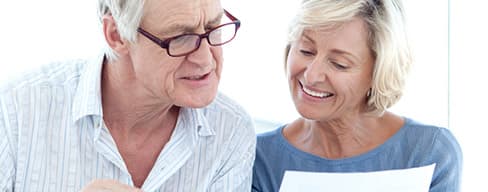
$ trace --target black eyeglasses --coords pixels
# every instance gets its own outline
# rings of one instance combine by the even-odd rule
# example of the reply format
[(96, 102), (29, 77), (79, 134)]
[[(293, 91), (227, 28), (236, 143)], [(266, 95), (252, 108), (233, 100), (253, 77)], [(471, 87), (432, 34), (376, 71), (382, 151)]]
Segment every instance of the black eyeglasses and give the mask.
[(224, 11), (225, 15), (231, 20), (231, 22), (220, 25), (210, 30), (203, 34), (198, 34), (194, 33), (188, 34), (183, 34), (172, 37), (162, 40), (141, 28), (140, 27), (136, 30), (150, 40), (157, 44), (162, 48), (167, 50), (167, 54), (174, 57), (178, 57), (187, 55), (192, 53), (198, 49), (200, 45), (203, 38), (206, 38), (209, 45), (214, 46), (219, 46), (227, 43), (231, 41), (235, 37), (236, 33), (240, 26), (240, 21), (235, 17), (225, 10)]

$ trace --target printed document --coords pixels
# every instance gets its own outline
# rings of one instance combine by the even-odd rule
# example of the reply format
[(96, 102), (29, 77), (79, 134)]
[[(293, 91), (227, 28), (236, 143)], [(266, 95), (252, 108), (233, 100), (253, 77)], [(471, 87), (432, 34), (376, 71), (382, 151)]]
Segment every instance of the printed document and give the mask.
[(280, 192), (321, 192), (325, 191), (340, 192), (424, 192), (428, 192), (435, 166), (435, 164), (426, 166), (406, 169), (391, 170), (371, 172), (345, 173), (306, 172), (298, 171), (286, 171), (280, 188)]

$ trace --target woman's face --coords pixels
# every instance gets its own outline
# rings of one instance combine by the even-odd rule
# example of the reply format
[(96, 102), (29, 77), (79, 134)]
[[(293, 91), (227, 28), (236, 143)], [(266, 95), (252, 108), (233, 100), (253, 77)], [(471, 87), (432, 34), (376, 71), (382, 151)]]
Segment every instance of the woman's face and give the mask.
[(367, 92), (371, 87), (374, 59), (368, 44), (368, 35), (366, 24), (360, 19), (357, 18), (351, 21), (332, 29), (306, 29), (298, 40), (292, 43), (288, 54), (287, 65), (287, 72), (290, 89), (293, 101), (297, 110), (304, 118), (325, 121), (340, 118), (352, 117), (362, 112), (366, 108)]

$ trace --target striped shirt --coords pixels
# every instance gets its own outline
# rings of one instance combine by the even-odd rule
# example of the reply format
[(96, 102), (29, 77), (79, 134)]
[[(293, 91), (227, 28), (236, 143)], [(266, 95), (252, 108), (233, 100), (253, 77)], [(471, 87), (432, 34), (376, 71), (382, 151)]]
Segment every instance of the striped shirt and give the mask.
[[(19, 79), (11, 81), (0, 86), (0, 191), (78, 191), (94, 179), (114, 179), (126, 184), (133, 186), (132, 179), (111, 135), (104, 125), (101, 98), (101, 73), (103, 56), (89, 60), (83, 60), (54, 63), (34, 72), (28, 73)], [(161, 152), (142, 187), (143, 191), (192, 191), (250, 191), (252, 172), (252, 166), (255, 156), (255, 135), (251, 118), (240, 106), (222, 94), (218, 94), (215, 100), (206, 108), (181, 108), (176, 126), (169, 141)]]

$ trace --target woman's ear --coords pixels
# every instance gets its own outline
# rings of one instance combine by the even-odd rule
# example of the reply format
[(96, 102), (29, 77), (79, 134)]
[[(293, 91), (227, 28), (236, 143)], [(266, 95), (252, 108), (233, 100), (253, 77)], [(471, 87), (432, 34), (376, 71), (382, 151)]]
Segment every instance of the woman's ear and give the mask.
[(128, 42), (124, 39), (121, 36), (118, 29), (115, 21), (111, 15), (104, 15), (102, 18), (103, 31), (104, 37), (109, 47), (118, 55), (120, 55), (127, 54), (129, 49), (128, 46)]

